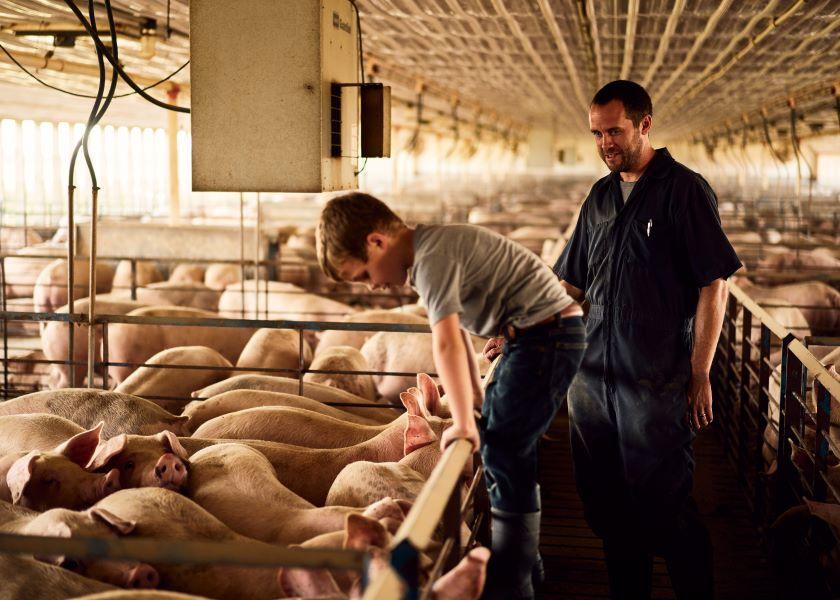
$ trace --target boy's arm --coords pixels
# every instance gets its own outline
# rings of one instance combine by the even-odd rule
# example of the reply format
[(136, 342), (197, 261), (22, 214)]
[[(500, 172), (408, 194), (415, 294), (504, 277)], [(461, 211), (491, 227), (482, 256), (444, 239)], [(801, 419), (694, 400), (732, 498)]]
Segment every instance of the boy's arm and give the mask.
[(453, 313), (437, 322), (432, 328), (433, 342), (433, 354), (436, 369), (446, 393), (454, 424), (443, 432), (441, 443), (442, 450), (455, 439), (464, 438), (472, 442), (476, 450), (480, 445), (478, 432), (473, 411), (473, 391), (467, 358), (467, 352), (472, 350), (465, 347), (460, 331), (460, 321), (458, 315)]

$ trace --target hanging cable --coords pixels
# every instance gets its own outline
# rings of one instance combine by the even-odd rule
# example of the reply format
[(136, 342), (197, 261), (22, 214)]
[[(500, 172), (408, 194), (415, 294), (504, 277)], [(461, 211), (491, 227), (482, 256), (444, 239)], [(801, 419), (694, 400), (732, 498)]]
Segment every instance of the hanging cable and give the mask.
[(76, 16), (87, 32), (93, 40), (95, 45), (109, 61), (125, 82), (142, 97), (152, 103), (162, 108), (175, 111), (189, 114), (191, 109), (173, 105), (162, 102), (147, 94), (139, 87), (123, 69), (107, 49), (101, 40), (75, 4), (73, 0), (65, 0), (66, 4)]
[[(359, 52), (358, 50), (359, 80), (363, 86), (365, 83), (365, 79), (364, 58), (362, 37), (360, 15), (356, 0), (351, 0), (351, 4), (355, 12), (357, 28), (358, 44)], [(353, 174), (357, 176), (365, 169), (367, 162), (367, 157), (364, 157), (362, 167)], [(359, 99), (359, 122), (361, 122), (361, 99)]]
[(453, 153), (457, 147), (460, 140), (459, 119), (458, 111), (460, 100), (456, 97), (453, 102), (452, 107), (452, 114), (453, 124), (452, 128), (453, 134), (453, 145), (444, 157), (445, 158), (449, 158)]
[(840, 127), (840, 84), (835, 85), (831, 88), (835, 98), (835, 108), (838, 120), (838, 127)]
[(767, 117), (767, 113), (765, 109), (761, 109), (761, 113), (765, 142), (774, 158), (777, 160), (780, 165), (784, 165), (785, 162), (782, 158), (778, 151), (774, 148), (770, 134), (769, 127), (769, 123)]
[[(0, 50), (6, 54), (13, 63), (27, 75), (42, 85), (50, 89), (72, 96), (83, 98), (93, 99), (97, 96), (73, 92), (48, 83), (37, 76), (30, 71), (22, 64), (0, 43)], [(191, 63), (188, 60), (173, 72), (164, 78), (141, 89), (144, 91), (151, 89), (167, 81), (176, 75)], [(122, 98), (134, 95), (138, 93), (137, 91), (132, 91), (126, 93), (113, 95), (113, 98)]]

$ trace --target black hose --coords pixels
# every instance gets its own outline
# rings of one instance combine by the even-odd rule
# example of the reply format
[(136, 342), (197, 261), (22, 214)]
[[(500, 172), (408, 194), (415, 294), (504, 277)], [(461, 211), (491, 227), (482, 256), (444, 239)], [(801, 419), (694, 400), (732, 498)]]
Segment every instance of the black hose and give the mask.
[(191, 109), (162, 102), (145, 93), (131, 78), (122, 68), (114, 57), (107, 49), (97, 34), (92, 28), (81, 12), (72, 0), (65, 0), (65, 2), (83, 26), (94, 42), (97, 48), (111, 64), (123, 80), (142, 97), (148, 101), (162, 108), (189, 114)]
[[(79, 150), (83, 148), (83, 151), (90, 175), (93, 188), (97, 187), (96, 175), (89, 155), (87, 143), (88, 137), (99, 110), (103, 95), (106, 75), (102, 51), (96, 46), (98, 67), (99, 69), (99, 81), (97, 95), (90, 113), (85, 131), (83, 135), (77, 143), (72, 154), (69, 167), (68, 186), (74, 188), (74, 176), (75, 166)], [(89, 13), (91, 21), (92, 35), (96, 33), (97, 30), (93, 0), (89, 0)], [(115, 77), (112, 77), (112, 84)]]

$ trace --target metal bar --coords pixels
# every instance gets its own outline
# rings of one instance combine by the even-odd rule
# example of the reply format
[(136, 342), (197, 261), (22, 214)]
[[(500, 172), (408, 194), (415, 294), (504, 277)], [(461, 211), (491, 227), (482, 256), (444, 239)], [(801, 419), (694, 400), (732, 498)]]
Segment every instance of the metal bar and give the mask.
[(239, 196), (240, 198), (240, 257), (239, 262), (240, 266), (241, 288), (241, 317), (245, 319), (245, 283), (246, 277), (245, 270), (245, 237), (244, 214), (244, 192), (240, 192)]
[(98, 538), (82, 537), (66, 538), (20, 535), (0, 533), (0, 552), (7, 553), (47, 556), (61, 555), (82, 558), (131, 559), (151, 563), (180, 564), (221, 564), (254, 567), (268, 567), (291, 566), (309, 568), (346, 569), (361, 571), (364, 565), (363, 553), (358, 551), (330, 549), (291, 548), (254, 541), (224, 541), (163, 540), (156, 538)]
[[(782, 370), (782, 384), (779, 409), (779, 432), (777, 448), (777, 480), (774, 492), (773, 505), (775, 514), (779, 515), (787, 508), (784, 491), (793, 468), (790, 458), (789, 445), (788, 439), (791, 433), (790, 416), (789, 412), (795, 410), (790, 396), (793, 391), (793, 386), (797, 384), (800, 373), (796, 371), (796, 366), (792, 364), (791, 355), (789, 348), (791, 341), (795, 339), (792, 334), (787, 334), (783, 339)], [(801, 370), (801, 362), (798, 366)]]
[(102, 326), (102, 363), (101, 363), (103, 382), (103, 389), (107, 390), (110, 388), (109, 379), (108, 344), (108, 331), (107, 329), (108, 323), (103, 321)]
[[(75, 310), (74, 291), (75, 282), (74, 279), (74, 243), (75, 239), (74, 222), (74, 193), (75, 187), (71, 185), (68, 188), (68, 206), (67, 225), (68, 229), (67, 262), (67, 289), (68, 315), (73, 315)], [(68, 324), (68, 357), (74, 357), (74, 330), (73, 326)], [(75, 365), (69, 364), (69, 374), (71, 386), (75, 386)]]
[(298, 371), (298, 378), (299, 382), (298, 389), (298, 395), (303, 397), (304, 380), (303, 382), (304, 370), (304, 356), (303, 352), (304, 346), (304, 332), (302, 329), (298, 331), (299, 342), (298, 347), (299, 352)]
[(130, 258), (130, 296), (131, 300), (137, 300), (137, 262), (135, 258)]
[(825, 501), (827, 493), (826, 482), (823, 475), (827, 473), (827, 462), (829, 453), (831, 397), (827, 390), (819, 381), (815, 380), (814, 387), (814, 393), (817, 402), (815, 452), (812, 486), (815, 500)]
[(0, 257), (0, 300), (3, 313), (3, 369), (4, 389), (3, 394), (4, 400), (9, 400), (9, 355), (8, 332), (8, 320), (6, 316), (7, 299), (5, 261), (5, 257)]
[[(97, 231), (98, 199), (98, 188), (93, 186), (92, 191), (91, 216), (91, 228), (90, 232), (91, 240), (91, 248), (89, 262), (88, 309), (88, 323), (94, 323), (96, 314), (95, 308), (96, 298), (96, 253)], [(88, 388), (94, 387), (95, 358), (96, 350), (95, 337), (96, 331), (94, 326), (88, 326), (87, 347), (87, 353), (88, 363), (87, 368)], [(71, 296), (70, 303), (74, 302)]]
[[(768, 389), (771, 370), (768, 360), (770, 352), (771, 340), (771, 330), (762, 322), (760, 340), (759, 369), (759, 385), (757, 397), (758, 405), (758, 415), (769, 423), (769, 396)], [(760, 519), (767, 524), (770, 516), (767, 512), (769, 506), (767, 495), (769, 491), (764, 478), (758, 477), (754, 498), (755, 507)], [(760, 425), (755, 433), (754, 458), (754, 464), (757, 473), (762, 473), (765, 469), (764, 457), (762, 451), (764, 443), (764, 431)]]
[(443, 562), (447, 571), (455, 567), (459, 561), (461, 552), (460, 541), (461, 509), (460, 511), (461, 499), (460, 493), (461, 489), (461, 484), (456, 482), (450, 493), (443, 515), (443, 526), (444, 536), (453, 542)]

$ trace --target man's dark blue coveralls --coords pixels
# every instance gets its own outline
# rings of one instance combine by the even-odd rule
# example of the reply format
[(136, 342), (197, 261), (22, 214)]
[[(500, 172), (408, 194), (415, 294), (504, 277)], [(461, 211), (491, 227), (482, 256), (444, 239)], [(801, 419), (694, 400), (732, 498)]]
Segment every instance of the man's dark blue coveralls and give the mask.
[(693, 484), (693, 436), (686, 419), (694, 320), (700, 288), (733, 274), (741, 265), (720, 225), (715, 194), (703, 178), (675, 161), (665, 149), (659, 149), (634, 187), (625, 205), (620, 191), (620, 173), (613, 173), (596, 182), (582, 208), (576, 229), (554, 269), (560, 278), (583, 291), (590, 306), (586, 328), (587, 350), (568, 394), (572, 450), (576, 481), (590, 527), (604, 540), (613, 597), (634, 599), (651, 595), (652, 554), (664, 554), (678, 598), (707, 598), (712, 596), (711, 544), (690, 496)]

